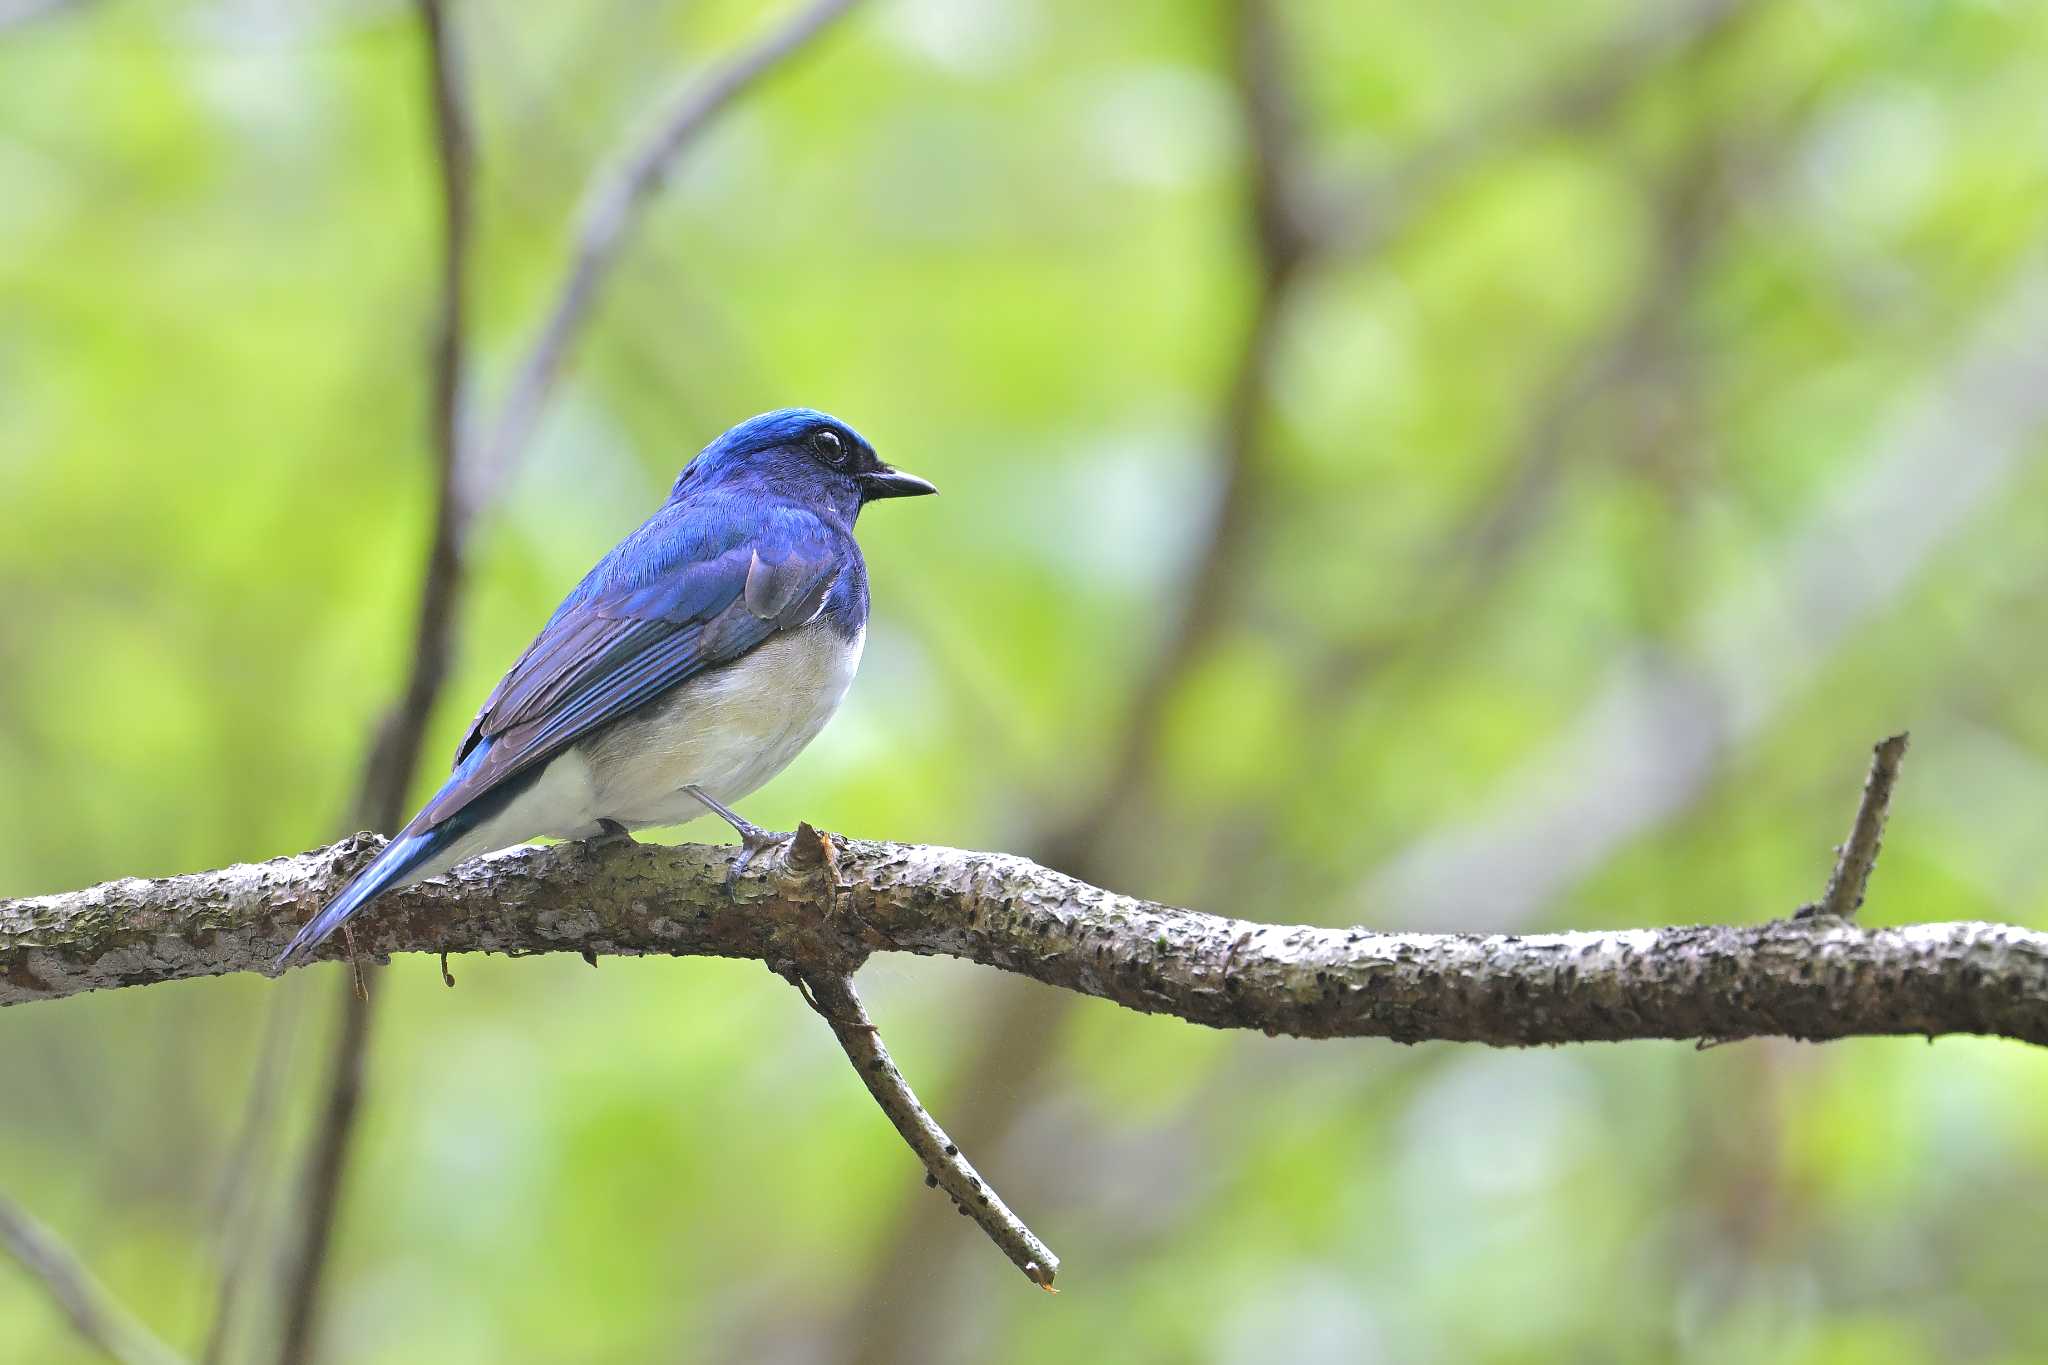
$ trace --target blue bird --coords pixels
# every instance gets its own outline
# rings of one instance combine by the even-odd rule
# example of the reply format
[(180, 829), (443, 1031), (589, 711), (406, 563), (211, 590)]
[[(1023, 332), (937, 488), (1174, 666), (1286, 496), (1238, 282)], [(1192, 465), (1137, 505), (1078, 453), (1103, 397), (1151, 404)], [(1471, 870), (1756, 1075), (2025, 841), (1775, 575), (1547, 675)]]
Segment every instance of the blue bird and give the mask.
[(844, 699), (860, 659), (869, 607), (867, 571), (852, 528), (863, 505), (878, 499), (935, 493), (933, 484), (885, 465), (853, 428), (813, 409), (783, 409), (752, 418), (725, 432), (683, 468), (663, 506), (587, 573), (488, 697), (462, 740), (451, 777), (379, 855), (298, 931), (275, 964), (278, 970), (317, 945), (382, 892), (438, 874), (465, 859), (545, 834), (572, 839), (606, 836), (718, 814), (739, 832), (743, 845), (734, 876), (759, 852), (789, 837), (757, 828), (731, 808), (783, 769), (820, 731)]

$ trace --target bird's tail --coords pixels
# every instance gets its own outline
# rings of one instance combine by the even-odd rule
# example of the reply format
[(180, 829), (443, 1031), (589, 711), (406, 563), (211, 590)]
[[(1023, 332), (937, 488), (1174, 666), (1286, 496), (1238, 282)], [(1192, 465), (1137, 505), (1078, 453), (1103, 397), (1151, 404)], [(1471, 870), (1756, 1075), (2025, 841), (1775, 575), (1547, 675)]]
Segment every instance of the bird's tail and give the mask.
[(282, 970), (295, 959), (316, 947), (379, 893), (408, 880), (410, 875), (453, 843), (463, 822), (458, 819), (418, 832), (407, 830), (391, 841), (372, 862), (348, 882), (313, 918), (300, 928), (273, 964), (273, 971)]

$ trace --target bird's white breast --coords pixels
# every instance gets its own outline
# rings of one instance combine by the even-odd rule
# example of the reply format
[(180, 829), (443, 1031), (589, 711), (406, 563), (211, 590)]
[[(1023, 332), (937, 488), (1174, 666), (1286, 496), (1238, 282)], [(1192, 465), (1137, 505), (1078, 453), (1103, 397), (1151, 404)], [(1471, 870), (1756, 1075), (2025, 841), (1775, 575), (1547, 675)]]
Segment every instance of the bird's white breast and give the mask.
[(589, 765), (591, 820), (611, 819), (632, 827), (679, 823), (704, 814), (703, 807), (679, 788), (698, 785), (725, 804), (736, 803), (774, 777), (814, 738), (835, 713), (852, 683), (863, 649), (864, 631), (847, 638), (819, 620), (776, 636), (733, 663), (708, 671), (575, 747)]

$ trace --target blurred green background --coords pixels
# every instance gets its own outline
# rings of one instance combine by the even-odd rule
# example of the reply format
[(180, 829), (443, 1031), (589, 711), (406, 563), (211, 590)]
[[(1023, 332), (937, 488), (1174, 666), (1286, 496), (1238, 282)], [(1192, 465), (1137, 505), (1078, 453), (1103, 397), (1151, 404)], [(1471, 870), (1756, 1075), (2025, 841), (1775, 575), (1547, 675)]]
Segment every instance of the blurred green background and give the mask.
[[(2048, 921), (2048, 257), (2048, 6), (1992, 0), (1771, 0), (1657, 11), (1623, 3), (1275, 6), (1312, 221), (1341, 225), (1274, 294), (1261, 270), (1232, 5), (1066, 0), (875, 0), (716, 126), (650, 210), (505, 500), (479, 526), (453, 678), (430, 728), (424, 795), (478, 700), (585, 566), (653, 508), (688, 455), (734, 420), (788, 402), (835, 411), (945, 494), (864, 519), (877, 609), (862, 677), (835, 725), (748, 809), (762, 823), (1038, 854), (1121, 890), (1260, 919), (1466, 929), (1762, 920), (1818, 893), (1874, 739), (1909, 725), (1916, 739), (1869, 918)], [(2048, 1358), (2048, 1095), (2040, 1059), (2014, 1044), (1630, 1045), (1532, 1053), (1225, 1036), (936, 960), (876, 959), (861, 980), (906, 1072), (1010, 1201), (1066, 1259), (1058, 1299), (1037, 1294), (936, 1194), (792, 992), (754, 963), (564, 959), (400, 962), (375, 982), (381, 1009), (321, 1340), (330, 1360), (2021, 1361)], [(0, 895), (261, 859), (341, 834), (370, 727), (403, 678), (432, 494), (426, 359), (439, 221), (417, 16), (399, 3), (106, 0), (0, 9)], [(338, 968), (81, 997), (0, 1014), (0, 1189), (52, 1227), (157, 1334), (197, 1351), (227, 1262), (248, 1264), (225, 1359), (267, 1359), (302, 1156), (337, 1012)], [(454, 4), (480, 146), (472, 411), (489, 409), (556, 283), (583, 183), (669, 90), (771, 17), (734, 0)], [(45, 1296), (0, 1259), (0, 1358), (88, 1359)], [(286, 1062), (272, 1117), (245, 1118), (266, 1038)], [(1195, 567), (1221, 557), (1222, 588), (1188, 616)]]

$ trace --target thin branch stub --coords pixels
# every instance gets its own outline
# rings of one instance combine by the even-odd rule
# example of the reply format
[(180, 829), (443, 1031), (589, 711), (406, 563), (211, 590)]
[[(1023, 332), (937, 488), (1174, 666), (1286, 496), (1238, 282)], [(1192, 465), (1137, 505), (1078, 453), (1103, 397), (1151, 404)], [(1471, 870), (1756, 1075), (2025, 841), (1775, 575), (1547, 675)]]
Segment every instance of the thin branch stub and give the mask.
[(799, 971), (797, 983), (809, 1005), (828, 1023), (873, 1098), (926, 1168), (926, 1181), (944, 1190), (963, 1214), (972, 1218), (1031, 1282), (1050, 1292), (1060, 1261), (987, 1184), (916, 1097), (892, 1059), (877, 1030), (867, 1016), (849, 974), (835, 970)]
[(1853, 918), (1864, 902), (1868, 884), (1881, 849), (1892, 798), (1911, 736), (1903, 731), (1880, 742), (1874, 749), (1873, 759), (1848, 840), (1838, 850), (1838, 858), (1821, 901), (1800, 908), (1795, 918), (1828, 916), (1845, 920)]

